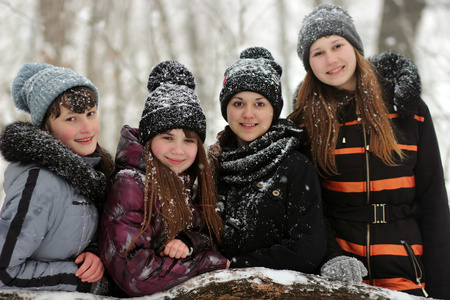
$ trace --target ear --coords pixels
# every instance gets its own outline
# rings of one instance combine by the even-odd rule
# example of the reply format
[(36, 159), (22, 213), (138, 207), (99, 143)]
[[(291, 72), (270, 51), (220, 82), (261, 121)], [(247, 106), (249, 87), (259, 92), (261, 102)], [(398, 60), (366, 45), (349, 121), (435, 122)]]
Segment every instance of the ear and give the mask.
[(52, 129), (50, 123), (50, 119), (53, 117), (51, 116), (46, 117), (48, 118), (44, 118), (44, 119), (41, 125), (40, 124), (40, 129), (46, 131), (50, 133), (52, 133)]

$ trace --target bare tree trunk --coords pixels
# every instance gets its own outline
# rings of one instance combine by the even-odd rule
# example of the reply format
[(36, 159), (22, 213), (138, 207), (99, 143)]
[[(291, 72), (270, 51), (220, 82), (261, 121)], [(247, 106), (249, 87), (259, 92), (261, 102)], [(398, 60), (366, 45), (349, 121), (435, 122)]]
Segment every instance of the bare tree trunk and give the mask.
[(159, 23), (158, 30), (162, 31), (160, 33), (164, 38), (165, 43), (166, 41), (167, 47), (168, 55), (170, 59), (176, 60), (175, 50), (174, 49), (173, 36), (171, 28), (171, 20), (170, 20), (168, 15), (166, 9), (167, 2), (160, 0), (153, 0), (155, 5), (155, 9), (159, 12), (161, 20), (160, 25)]
[(289, 88), (289, 76), (286, 76), (290, 73), (289, 68), (291, 64), (288, 63), (288, 58), (291, 51), (290, 45), (288, 42), (286, 26), (286, 20), (287, 10), (285, 0), (277, 0), (276, 5), (277, 12), (278, 16), (278, 40), (279, 52), (282, 57), (274, 59), (282, 65), (284, 75), (281, 77), (284, 97), (284, 106), (288, 112), (292, 111), (291, 103), (292, 93), (293, 93)]
[(63, 65), (64, 63), (62, 57), (62, 49), (66, 42), (66, 32), (70, 27), (73, 19), (67, 11), (65, 11), (65, 1), (41, 0), (39, 2), (38, 8), (44, 27), (43, 37), (46, 45), (43, 51), (44, 59), (49, 63), (56, 65)]
[(97, 30), (97, 26), (99, 25), (102, 20), (105, 20), (105, 6), (103, 1), (91, 1), (91, 9), (90, 18), (88, 24), (89, 27), (87, 49), (85, 54), (86, 56), (86, 76), (95, 83), (99, 84), (101, 79), (97, 71), (96, 66), (97, 56), (98, 52), (97, 45), (96, 41), (98, 40), (100, 35)]
[(383, 0), (384, 5), (378, 47), (380, 52), (392, 49), (397, 51), (413, 59), (414, 59), (414, 44), (417, 30), (417, 26), (420, 22), (421, 14), (426, 5), (424, 0)]

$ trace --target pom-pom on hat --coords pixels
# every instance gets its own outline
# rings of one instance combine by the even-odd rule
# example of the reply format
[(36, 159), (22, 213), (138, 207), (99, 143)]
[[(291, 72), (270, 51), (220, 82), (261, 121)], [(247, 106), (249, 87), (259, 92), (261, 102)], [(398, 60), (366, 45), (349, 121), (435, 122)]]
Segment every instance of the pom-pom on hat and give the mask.
[(84, 86), (89, 88), (94, 92), (97, 105), (98, 105), (98, 93), (97, 89), (91, 81), (70, 69), (62, 67), (58, 67), (48, 64), (26, 63), (19, 71), (12, 83), (12, 96), (14, 103), (17, 108), (30, 114), (31, 118), (32, 124), (39, 126), (42, 122), (46, 112), (51, 103), (61, 94), (68, 89), (79, 86)]
[(241, 52), (239, 60), (226, 69), (224, 76), (223, 87), (220, 94), (220, 102), (222, 115), (227, 121), (227, 105), (233, 96), (240, 92), (247, 91), (258, 93), (265, 97), (272, 105), (274, 112), (273, 120), (277, 120), (283, 107), (282, 91), (280, 78), (282, 74), (282, 68), (274, 59), (271, 53), (266, 49), (262, 47), (250, 47)]
[(353, 20), (349, 13), (340, 7), (335, 5), (327, 4), (322, 4), (314, 9), (312, 12), (305, 16), (302, 26), (299, 32), (297, 49), (298, 55), (303, 62), (305, 69), (309, 70), (310, 66), (309, 62), (310, 48), (313, 43), (320, 38), (325, 36), (336, 35), (343, 37), (359, 51), (364, 56), (364, 48), (359, 35), (354, 25)]
[(156, 65), (152, 70), (149, 76), (147, 87), (150, 94), (146, 101), (139, 125), (139, 130), (140, 142), (144, 145), (153, 137), (158, 134), (174, 129), (188, 129), (197, 133), (202, 141), (204, 142), (206, 135), (206, 118), (202, 110), (197, 96), (195, 92), (195, 81), (192, 73), (183, 65), (176, 61), (165, 61)]

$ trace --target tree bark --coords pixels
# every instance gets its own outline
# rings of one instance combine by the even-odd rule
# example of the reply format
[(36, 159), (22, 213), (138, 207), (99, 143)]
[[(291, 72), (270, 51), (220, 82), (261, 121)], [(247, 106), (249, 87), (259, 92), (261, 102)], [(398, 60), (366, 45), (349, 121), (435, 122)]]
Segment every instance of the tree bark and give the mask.
[(62, 54), (62, 49), (66, 42), (66, 33), (70, 26), (72, 21), (72, 17), (65, 9), (65, 1), (44, 0), (40, 0), (38, 6), (39, 14), (41, 17), (44, 28), (43, 33), (44, 42), (46, 46), (43, 51), (43, 54), (47, 62), (54, 65), (63, 65)]
[[(323, 277), (286, 270), (276, 270), (264, 268), (248, 268), (244, 269), (233, 269), (216, 271), (202, 274), (168, 290), (141, 298), (147, 300), (201, 300), (212, 299), (216, 300), (261, 299), (299, 299), (318, 300), (322, 299), (357, 300), (365, 299), (376, 300), (412, 300), (425, 298), (414, 296), (404, 293), (371, 286), (364, 284), (354, 284), (338, 281), (329, 281)], [(0, 299), (42, 299), (42, 294), (50, 294), (53, 299), (57, 299), (58, 292), (28, 291), (11, 291), (5, 290), (0, 292)], [(103, 297), (89, 294), (71, 293), (64, 293), (64, 299), (116, 299), (118, 298)]]
[(425, 2), (422, 0), (384, 0), (381, 26), (378, 45), (379, 52), (383, 52), (387, 50), (395, 50), (405, 55), (414, 60), (414, 44), (417, 30), (417, 26), (420, 22), (421, 14), (425, 7)]

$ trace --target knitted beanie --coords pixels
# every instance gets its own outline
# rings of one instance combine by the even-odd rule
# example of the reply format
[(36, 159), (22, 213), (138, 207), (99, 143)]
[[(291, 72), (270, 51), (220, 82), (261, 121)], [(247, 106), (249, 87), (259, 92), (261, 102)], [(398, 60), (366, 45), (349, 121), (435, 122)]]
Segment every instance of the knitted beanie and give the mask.
[(305, 69), (309, 70), (310, 67), (309, 62), (310, 48), (313, 43), (320, 38), (325, 36), (336, 35), (343, 37), (359, 51), (364, 56), (364, 50), (362, 42), (354, 25), (353, 20), (349, 13), (338, 6), (329, 4), (322, 4), (314, 9), (311, 13), (305, 16), (302, 26), (299, 32), (297, 49), (298, 55), (303, 62)]
[(68, 68), (58, 67), (48, 64), (26, 63), (19, 71), (12, 83), (12, 96), (14, 103), (17, 108), (30, 114), (31, 118), (32, 124), (36, 125), (40, 125), (50, 104), (61, 94), (68, 89), (79, 86), (83, 86), (87, 87), (93, 91), (95, 95), (97, 106), (98, 104), (98, 91), (91, 81)]
[(227, 105), (233, 96), (240, 92), (249, 91), (260, 94), (266, 98), (272, 105), (274, 112), (273, 120), (277, 120), (283, 107), (282, 91), (280, 78), (282, 74), (282, 68), (274, 59), (271, 53), (266, 49), (261, 47), (248, 48), (241, 52), (239, 60), (226, 69), (224, 76), (223, 86), (219, 97), (220, 101), (222, 115), (227, 121)]
[(175, 61), (165, 61), (156, 65), (152, 70), (149, 76), (147, 88), (149, 92), (139, 125), (139, 132), (140, 142), (144, 145), (153, 137), (158, 134), (173, 129), (188, 129), (197, 133), (202, 141), (204, 142), (206, 135), (206, 118), (201, 107), (197, 96), (195, 92), (195, 83), (193, 75), (185, 66)]

